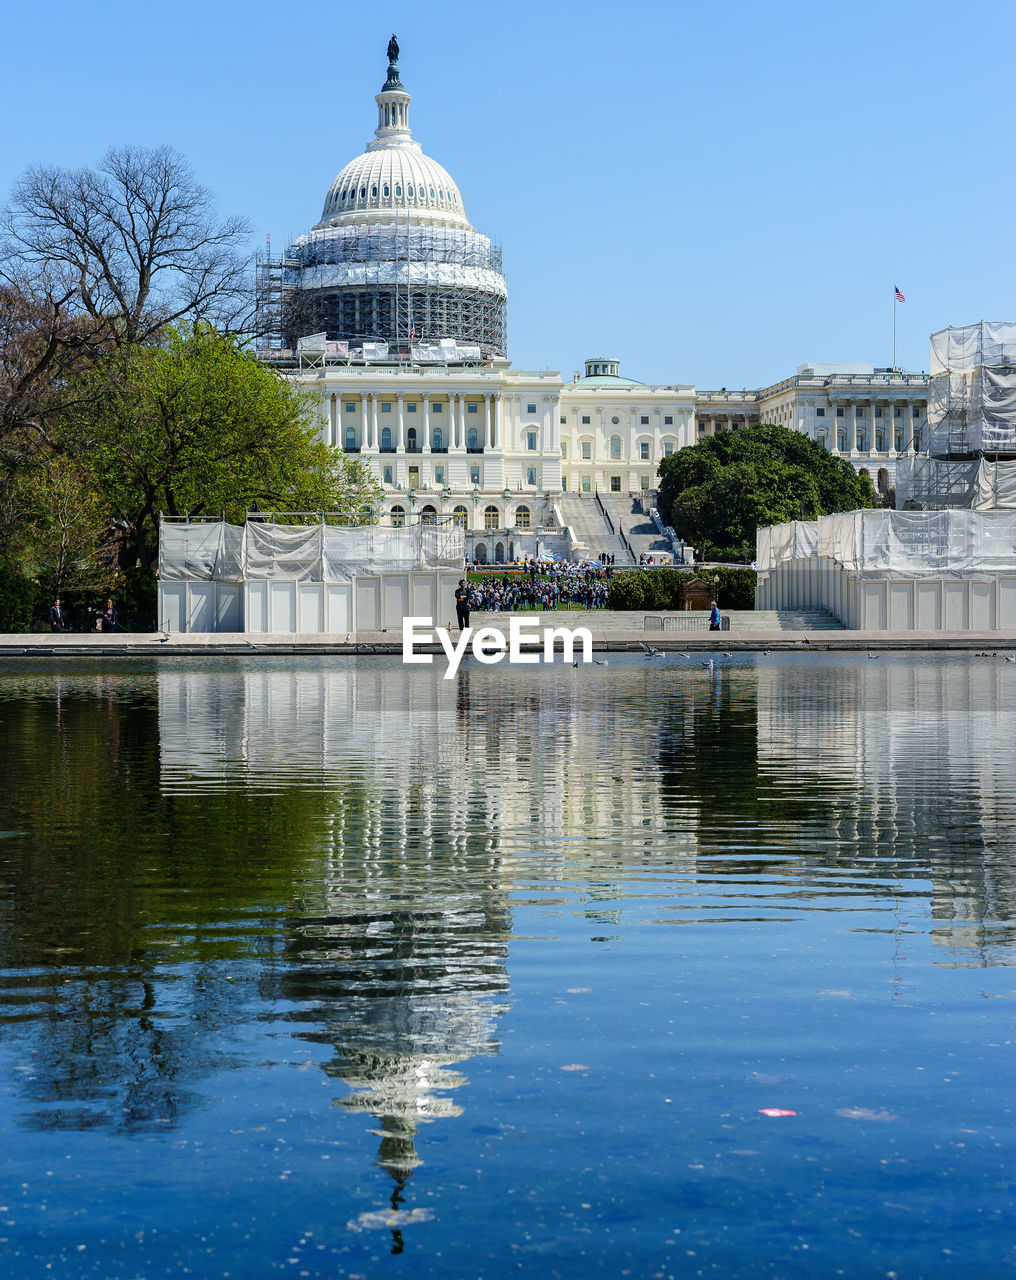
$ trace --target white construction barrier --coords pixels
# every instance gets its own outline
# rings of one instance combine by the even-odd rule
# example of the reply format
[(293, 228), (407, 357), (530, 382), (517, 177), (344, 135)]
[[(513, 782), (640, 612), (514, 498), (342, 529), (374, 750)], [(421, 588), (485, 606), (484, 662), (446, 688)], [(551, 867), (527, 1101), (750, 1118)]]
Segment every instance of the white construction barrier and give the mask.
[(453, 615), (453, 592), (464, 571), (464, 533), (456, 526), (415, 526), (398, 530), (373, 526), (347, 528), (323, 524), (291, 525), (251, 522), (239, 527), (222, 522), (164, 523), (160, 527), (159, 578), (159, 627), (169, 632), (232, 632), (290, 634), (345, 634), (349, 632), (401, 629), (403, 615), (431, 616), (437, 621)]

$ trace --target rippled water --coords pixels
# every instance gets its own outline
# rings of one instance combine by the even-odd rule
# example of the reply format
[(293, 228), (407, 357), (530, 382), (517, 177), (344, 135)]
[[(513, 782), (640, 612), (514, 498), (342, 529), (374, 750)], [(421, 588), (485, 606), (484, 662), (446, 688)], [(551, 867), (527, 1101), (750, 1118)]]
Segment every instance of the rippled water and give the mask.
[(590, 668), (464, 667), (456, 681), (388, 659), (278, 659), (0, 664), (0, 1253), (7, 1276), (504, 1276), (977, 1276), (1015, 1263), (1013, 1081), (1016, 666), (1001, 659), (927, 655), (621, 658)]

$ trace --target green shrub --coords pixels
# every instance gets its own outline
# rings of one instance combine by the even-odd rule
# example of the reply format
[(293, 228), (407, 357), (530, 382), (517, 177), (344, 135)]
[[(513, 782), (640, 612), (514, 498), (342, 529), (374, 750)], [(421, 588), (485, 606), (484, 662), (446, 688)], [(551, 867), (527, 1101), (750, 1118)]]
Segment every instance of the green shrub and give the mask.
[(720, 567), (709, 571), (709, 576), (717, 578), (718, 602), (720, 609), (753, 610), (755, 606), (756, 571), (748, 567)]
[(28, 633), (31, 629), (33, 612), (40, 599), (39, 589), (34, 582), (11, 571), (0, 568), (0, 633)]

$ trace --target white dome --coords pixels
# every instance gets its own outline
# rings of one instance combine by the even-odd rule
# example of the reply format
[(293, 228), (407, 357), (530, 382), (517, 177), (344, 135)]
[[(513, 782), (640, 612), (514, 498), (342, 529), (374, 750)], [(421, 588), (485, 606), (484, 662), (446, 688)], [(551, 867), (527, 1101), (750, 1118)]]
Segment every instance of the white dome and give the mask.
[(377, 96), (378, 124), (373, 140), (368, 143), (363, 154), (350, 161), (336, 177), (329, 190), (317, 229), (332, 226), (395, 221), (396, 217), (418, 224), (470, 228), (459, 189), (445, 168), (423, 153), (408, 127), (411, 97), (399, 80), (397, 64), (390, 62), (387, 81)]
[(394, 220), (397, 209), (400, 218), (410, 215), (414, 222), (465, 227), (469, 226), (458, 187), (446, 170), (437, 162), (424, 154), (417, 143), (407, 140), (368, 151), (349, 162), (333, 181), (325, 201), (319, 226), (344, 225), (357, 222)]

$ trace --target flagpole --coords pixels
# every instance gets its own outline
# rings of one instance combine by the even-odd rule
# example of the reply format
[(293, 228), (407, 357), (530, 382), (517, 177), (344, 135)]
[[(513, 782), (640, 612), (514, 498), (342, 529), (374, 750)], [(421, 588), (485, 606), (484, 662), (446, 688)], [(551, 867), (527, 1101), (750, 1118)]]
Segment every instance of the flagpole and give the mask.
[(893, 362), (892, 366), (894, 373), (896, 370), (896, 326), (897, 292), (897, 287), (894, 282), (893, 297)]

